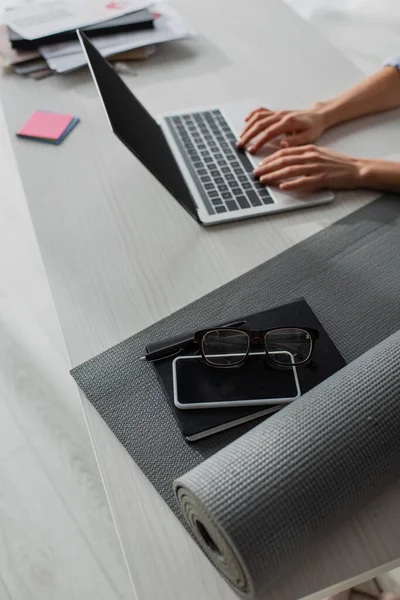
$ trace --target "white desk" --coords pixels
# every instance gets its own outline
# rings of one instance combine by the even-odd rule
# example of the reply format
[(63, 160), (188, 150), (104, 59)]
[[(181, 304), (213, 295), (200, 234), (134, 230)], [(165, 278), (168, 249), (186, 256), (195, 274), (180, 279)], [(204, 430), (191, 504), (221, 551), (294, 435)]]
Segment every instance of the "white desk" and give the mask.
[[(78, 114), (83, 121), (60, 149), (16, 140), (15, 147), (29, 206), (71, 360), (76, 365), (287, 248), (362, 205), (371, 196), (341, 194), (333, 205), (205, 230), (196, 224), (109, 132), (100, 104), (87, 72), (37, 83), (10, 76), (3, 81), (5, 108), (11, 131), (16, 131), (22, 119), (38, 107)], [(235, 98), (258, 96), (280, 107), (307, 106), (315, 100), (332, 96), (362, 77), (359, 71), (310, 27), (278, 0), (254, 0), (250, 3), (221, 0), (183, 0), (177, 5), (201, 32), (199, 39), (164, 47), (151, 62), (137, 66), (138, 75), (126, 79), (151, 111), (159, 113), (190, 106), (213, 105)], [(140, 600), (224, 599), (237, 597), (227, 587), (84, 397), (83, 407), (105, 485), (137, 596)], [(299, 598), (396, 560), (400, 554), (399, 490), (394, 490), (368, 511), (343, 528), (316, 554), (305, 557), (303, 568), (279, 589), (271, 590), (271, 597), (281, 600)], [(383, 130), (383, 120), (375, 120), (369, 138), (345, 138), (343, 144), (349, 148), (356, 144), (365, 153), (379, 152), (375, 146), (369, 150), (364, 142)], [(398, 140), (397, 120), (392, 128)]]

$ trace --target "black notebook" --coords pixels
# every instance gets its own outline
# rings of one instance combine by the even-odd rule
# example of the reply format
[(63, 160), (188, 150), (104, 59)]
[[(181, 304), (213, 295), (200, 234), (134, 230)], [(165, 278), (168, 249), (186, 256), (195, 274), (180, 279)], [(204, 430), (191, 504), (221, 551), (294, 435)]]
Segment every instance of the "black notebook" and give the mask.
[[(316, 343), (310, 365), (296, 368), (300, 387), (302, 395), (343, 367), (346, 363), (313, 311), (303, 298), (295, 302), (270, 309), (248, 316), (232, 315), (230, 322), (245, 320), (247, 328), (258, 330), (271, 327), (292, 326), (315, 328), (319, 333), (319, 339)], [(263, 419), (282, 408), (282, 406), (255, 406), (243, 407), (182, 410), (175, 407), (173, 399), (172, 363), (175, 357), (157, 361), (153, 365), (162, 384), (168, 400), (173, 408), (176, 419), (185, 438), (192, 442), (253, 420), (255, 425)], [(170, 344), (173, 340), (164, 340), (160, 342), (147, 344), (147, 351), (153, 351)], [(188, 347), (183, 355), (193, 355), (196, 349)], [(240, 370), (241, 375), (246, 379), (246, 364)], [(182, 339), (187, 339), (188, 333), (182, 334)], [(179, 338), (174, 338), (173, 343), (177, 342)], [(215, 323), (209, 325), (215, 326)]]
[[(154, 17), (149, 9), (144, 9), (131, 13), (106, 21), (81, 28), (85, 32), (88, 37), (94, 37), (145, 29), (150, 29), (154, 27)], [(36, 39), (26, 39), (22, 37), (10, 28), (8, 28), (9, 39), (12, 47), (19, 50), (32, 50), (44, 45), (73, 41), (77, 41), (76, 30), (67, 31)]]

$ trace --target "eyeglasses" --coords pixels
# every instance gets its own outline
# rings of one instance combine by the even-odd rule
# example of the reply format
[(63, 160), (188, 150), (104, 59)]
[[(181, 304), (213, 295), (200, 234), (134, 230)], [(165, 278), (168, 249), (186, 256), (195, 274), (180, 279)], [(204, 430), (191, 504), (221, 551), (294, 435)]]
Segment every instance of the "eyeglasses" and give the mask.
[(318, 331), (314, 329), (294, 327), (282, 327), (259, 331), (252, 331), (230, 328), (207, 330), (196, 332), (193, 339), (200, 347), (203, 359), (208, 366), (220, 368), (229, 368), (242, 366), (253, 347), (255, 351), (265, 351), (267, 361), (273, 365), (282, 368), (305, 365), (310, 361), (316, 341), (319, 337)]

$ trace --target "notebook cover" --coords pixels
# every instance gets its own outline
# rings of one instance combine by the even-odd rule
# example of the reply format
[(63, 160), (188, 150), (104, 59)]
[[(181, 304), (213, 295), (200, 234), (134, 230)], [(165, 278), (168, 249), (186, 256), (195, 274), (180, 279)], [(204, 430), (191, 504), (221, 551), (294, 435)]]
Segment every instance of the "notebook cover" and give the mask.
[[(83, 31), (90, 37), (97, 37), (103, 35), (107, 35), (145, 29), (150, 29), (154, 27), (154, 20), (151, 11), (147, 9), (143, 9), (111, 20), (106, 21), (82, 28)], [(76, 32), (75, 30), (59, 33), (49, 36), (32, 40), (25, 39), (11, 29), (7, 28), (10, 41), (12, 48), (22, 50), (34, 50), (40, 46), (77, 40)]]
[[(294, 325), (318, 329), (320, 337), (315, 346), (310, 366), (300, 367), (297, 370), (302, 395), (342, 368), (346, 363), (313, 311), (304, 299), (300, 300), (245, 317), (233, 315), (229, 322), (245, 320), (246, 326), (255, 329), (263, 329), (271, 327)], [(188, 441), (195, 441), (209, 435), (241, 424), (245, 421), (256, 419), (258, 424), (265, 415), (266, 410), (272, 407), (262, 406), (255, 406), (249, 407), (181, 410), (174, 406), (173, 396), (172, 362), (176, 356), (167, 359), (154, 362), (153, 366), (163, 386), (166, 397), (171, 405), (176, 419), (183, 434)], [(147, 344), (147, 350), (152, 351), (165, 346), (180, 339), (174, 338), (160, 342)], [(197, 351), (193, 348), (186, 351), (182, 355), (192, 355)], [(246, 369), (245, 364), (240, 370), (246, 378)], [(187, 339), (191, 332), (182, 335), (182, 339)], [(268, 416), (274, 413), (269, 411)]]

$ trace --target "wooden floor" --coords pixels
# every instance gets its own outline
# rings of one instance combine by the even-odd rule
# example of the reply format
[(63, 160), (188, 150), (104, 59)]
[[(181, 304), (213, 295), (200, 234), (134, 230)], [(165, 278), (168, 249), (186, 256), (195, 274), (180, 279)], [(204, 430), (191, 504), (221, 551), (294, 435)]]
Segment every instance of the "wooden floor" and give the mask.
[(89, 438), (75, 385), (68, 373), (69, 362), (17, 173), (1, 113), (0, 120), (0, 316), (0, 600), (125, 600), (136, 598), (124, 561)]

